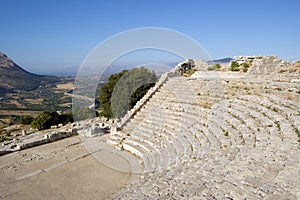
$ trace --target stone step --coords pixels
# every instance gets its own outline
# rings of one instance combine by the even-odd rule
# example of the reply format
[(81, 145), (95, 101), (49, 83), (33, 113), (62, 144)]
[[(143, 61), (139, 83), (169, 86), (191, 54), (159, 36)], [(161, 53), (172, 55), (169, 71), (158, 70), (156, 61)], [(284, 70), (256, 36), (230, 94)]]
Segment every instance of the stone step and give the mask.
[(170, 144), (171, 143), (166, 142), (162, 143), (159, 143), (154, 140), (146, 134), (130, 132), (130, 138), (132, 138), (138, 140), (151, 146), (155, 149), (157, 153), (153, 155), (155, 156), (157, 155), (158, 156), (156, 160), (157, 166), (158, 164), (158, 169), (164, 168), (170, 164), (170, 163), (175, 162), (176, 158), (176, 152)]
[(142, 160), (144, 167), (144, 173), (151, 172), (155, 171), (157, 163), (156, 163), (155, 159), (151, 153), (151, 150), (147, 149), (147, 147), (143, 144), (140, 143), (136, 141), (130, 140), (124, 140), (122, 143), (122, 145), (123, 149), (128, 151), (138, 156)]
[(253, 144), (255, 147), (256, 139), (256, 134), (257, 128), (254, 123), (251, 124), (248, 117), (242, 112), (240, 110), (234, 109), (231, 107), (229, 108), (227, 108), (227, 110), (231, 115), (239, 120), (241, 124), (239, 126), (243, 131), (240, 132), (242, 133), (244, 139), (251, 144)]
[(110, 135), (110, 137), (108, 140), (108, 144), (113, 144), (117, 143), (118, 148), (122, 150), (126, 150), (130, 152), (140, 158), (144, 164), (144, 168), (145, 172), (149, 172), (155, 170), (157, 162), (156, 163), (155, 158), (157, 157), (153, 158), (151, 153), (155, 151), (154, 149), (151, 149), (151, 147), (140, 141), (133, 138), (128, 138), (125, 134), (119, 133), (118, 134)]
[[(264, 94), (262, 95), (270, 100), (270, 101), (275, 103), (276, 104), (282, 105), (289, 108), (295, 109), (295, 111), (298, 111), (299, 114), (300, 107), (299, 102), (297, 104), (297, 101), (292, 101), (287, 99), (283, 99), (281, 95), (268, 94)], [(298, 101), (299, 101), (300, 96), (298, 95), (297, 94), (298, 98), (297, 97)]]
[(228, 136), (233, 139), (232, 142), (238, 148), (245, 145), (246, 141), (245, 140), (244, 135), (239, 128), (241, 123), (240, 122), (239, 120), (234, 118), (228, 111), (227, 113), (227, 109), (223, 107), (219, 107), (217, 104), (214, 108), (215, 109), (219, 112), (214, 112), (214, 115), (222, 119), (224, 119), (224, 121), (227, 125), (228, 132)]
[(209, 140), (204, 133), (200, 127), (200, 131), (198, 128), (198, 127), (193, 126), (188, 129), (195, 135), (191, 137), (193, 137), (199, 142), (197, 142), (200, 146), (198, 147), (202, 148), (198, 151), (201, 151), (202, 154), (206, 154), (210, 149), (210, 145), (211, 145)]
[[(105, 137), (106, 144), (104, 143), (105, 142), (101, 143), (101, 148), (104, 150), (120, 156), (126, 160), (127, 160), (131, 167), (132, 178), (131, 176), (130, 181), (131, 182), (132, 182), (136, 180), (136, 176), (140, 177), (140, 176), (143, 172), (142, 166), (141, 166), (139, 162), (138, 163), (139, 158), (130, 153), (126, 151), (122, 151), (118, 150), (117, 149), (110, 146), (111, 145), (105, 145), (107, 144), (107, 139), (109, 139), (109, 137)], [(85, 140), (85, 144), (88, 144), (90, 147), (91, 145), (87, 142)], [(87, 140), (93, 140), (89, 138), (88, 138)], [(98, 147), (98, 142), (97, 145)]]
[[(149, 134), (150, 136), (152, 135), (166, 138), (168, 143), (170, 143), (174, 144), (174, 149), (175, 147), (176, 154), (181, 154), (184, 148), (180, 139), (176, 137), (172, 134), (172, 130), (170, 130), (166, 127), (160, 127), (159, 130), (155, 131), (152, 130), (151, 127), (157, 127), (161, 126), (159, 124), (155, 124), (152, 120), (151, 125), (140, 122), (136, 128), (133, 129), (142, 130), (142, 133)], [(148, 131), (145, 131), (146, 130)]]
[(231, 104), (231, 109), (234, 109), (241, 113), (245, 114), (244, 115), (245, 122), (249, 128), (250, 129), (252, 130), (253, 134), (255, 134), (255, 146), (265, 147), (269, 144), (267, 142), (270, 137), (268, 133), (268, 131), (265, 127), (267, 126), (263, 123), (261, 122), (264, 120), (259, 118), (261, 117), (265, 117), (260, 114), (261, 113), (258, 114), (253, 112), (253, 109), (249, 109), (246, 107), (241, 105), (243, 105), (243, 104), (239, 102)]
[(216, 126), (220, 129), (219, 130), (218, 132), (220, 133), (219, 136), (218, 135), (220, 141), (222, 142), (223, 146), (227, 146), (227, 147), (231, 146), (235, 147), (237, 144), (233, 139), (233, 142), (230, 138), (232, 137), (228, 134), (234, 132), (235, 132), (231, 126), (223, 117), (222, 112), (217, 111), (219, 110), (214, 110), (213, 108), (211, 115), (210, 113), (209, 118), (212, 118), (215, 126)]
[(186, 136), (182, 136), (182, 133), (186, 132), (184, 131), (186, 130), (182, 130), (173, 128), (171, 128), (176, 126), (174, 125), (169, 125), (171, 124), (164, 126), (164, 131), (161, 132), (162, 135), (167, 134), (169, 135), (166, 135), (170, 138), (172, 138), (171, 142), (177, 141), (175, 142), (182, 144), (178, 147), (183, 147), (175, 150), (180, 154), (184, 154), (188, 149), (190, 146), (190, 142)]
[(141, 122), (133, 129), (130, 129), (130, 127), (127, 127), (124, 131), (128, 132), (129, 134), (130, 132), (133, 134), (130, 134), (131, 136), (135, 134), (139, 137), (141, 137), (146, 140), (147, 139), (153, 141), (154, 141), (154, 138), (159, 138), (163, 139), (167, 137), (169, 139), (165, 141), (164, 144), (160, 144), (161, 146), (167, 144), (168, 144), (170, 148), (170, 144), (176, 145), (173, 148), (175, 147), (174, 151), (173, 151), (169, 154), (173, 157), (170, 157), (172, 162), (173, 161), (175, 160), (174, 155), (177, 155), (177, 152), (181, 152), (181, 155), (184, 150), (184, 149), (182, 145), (182, 140), (181, 138), (179, 139), (172, 134), (165, 134), (172, 131), (171, 130), (163, 132), (164, 131), (159, 132), (159, 134), (155, 133), (158, 131), (153, 131), (153, 129), (144, 127), (148, 125), (146, 125)]
[[(260, 100), (253, 98), (255, 97), (250, 97), (249, 96), (248, 101), (255, 103), (256, 103), (256, 109), (258, 109), (273, 122), (272, 125), (275, 128), (272, 132), (273, 134), (279, 132), (281, 139), (284, 140), (294, 141), (298, 139), (296, 139), (296, 134), (294, 134), (294, 125), (281, 114), (277, 111), (280, 109), (280, 105), (279, 107), (271, 107), (271, 105), (264, 101), (258, 101)], [(266, 107), (263, 105), (267, 104)], [(284, 127), (285, 129), (282, 128)]]

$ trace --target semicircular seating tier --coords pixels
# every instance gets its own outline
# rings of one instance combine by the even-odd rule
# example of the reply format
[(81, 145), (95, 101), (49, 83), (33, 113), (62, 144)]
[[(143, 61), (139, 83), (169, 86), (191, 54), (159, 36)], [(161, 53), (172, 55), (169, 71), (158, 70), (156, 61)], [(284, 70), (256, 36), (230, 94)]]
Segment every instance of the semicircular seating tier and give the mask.
[(110, 134), (106, 142), (120, 151), (128, 152), (135, 156), (138, 162), (141, 178), (130, 183), (127, 188), (116, 195), (113, 199), (295, 199), (300, 198), (300, 147), (299, 143), (300, 117), (300, 84), (290, 80), (295, 79), (291, 74), (276, 76), (269, 76), (259, 77), (255, 75), (227, 72), (213, 73), (209, 72), (203, 73), (197, 72), (190, 77), (176, 76), (169, 76), (157, 89), (154, 95), (150, 95), (147, 101), (126, 123), (121, 130)]

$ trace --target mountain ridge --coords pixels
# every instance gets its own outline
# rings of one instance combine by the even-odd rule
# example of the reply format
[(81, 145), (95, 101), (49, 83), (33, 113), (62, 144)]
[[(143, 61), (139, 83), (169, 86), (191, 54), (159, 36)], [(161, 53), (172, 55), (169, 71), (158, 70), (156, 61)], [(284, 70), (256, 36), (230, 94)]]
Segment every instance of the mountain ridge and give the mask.
[(218, 63), (228, 63), (233, 60), (235, 59), (228, 57), (224, 58), (216, 59), (208, 61), (209, 64)]
[(40, 86), (40, 85), (58, 82), (61, 80), (59, 77), (54, 76), (38, 75), (27, 71), (15, 63), (13, 60), (3, 53), (0, 52), (0, 93), (14, 92), (18, 90), (26, 90), (24, 91), (32, 90)]

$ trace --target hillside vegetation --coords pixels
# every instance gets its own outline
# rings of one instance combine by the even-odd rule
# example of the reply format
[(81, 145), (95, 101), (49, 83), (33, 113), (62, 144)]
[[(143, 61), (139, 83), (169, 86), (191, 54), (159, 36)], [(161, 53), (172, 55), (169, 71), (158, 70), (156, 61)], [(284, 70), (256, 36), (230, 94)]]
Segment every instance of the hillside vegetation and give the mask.
[(125, 115), (128, 110), (134, 107), (134, 106), (147, 92), (156, 82), (157, 78), (154, 72), (147, 69), (143, 67), (139, 68), (134, 68), (130, 70), (124, 70), (120, 73), (114, 74), (109, 77), (109, 81), (101, 87), (100, 94), (100, 108), (101, 106), (100, 116), (104, 116), (110, 118), (115, 117), (119, 118)]

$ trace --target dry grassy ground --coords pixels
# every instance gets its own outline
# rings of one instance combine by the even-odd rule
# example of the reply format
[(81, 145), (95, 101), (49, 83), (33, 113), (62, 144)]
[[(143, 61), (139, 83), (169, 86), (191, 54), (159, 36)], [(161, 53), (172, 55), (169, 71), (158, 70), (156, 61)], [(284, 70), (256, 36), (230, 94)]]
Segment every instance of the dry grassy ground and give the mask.
[(37, 98), (39, 99), (23, 99), (27, 102), (33, 104), (40, 104), (45, 100), (41, 98)]
[(74, 84), (70, 82), (70, 83), (61, 84), (57, 84), (56, 87), (56, 89), (61, 90), (68, 90), (73, 89), (74, 85)]
[(35, 116), (41, 113), (43, 111), (38, 111), (22, 110), (0, 110), (0, 115), (17, 115), (21, 116), (24, 115), (28, 115)]

